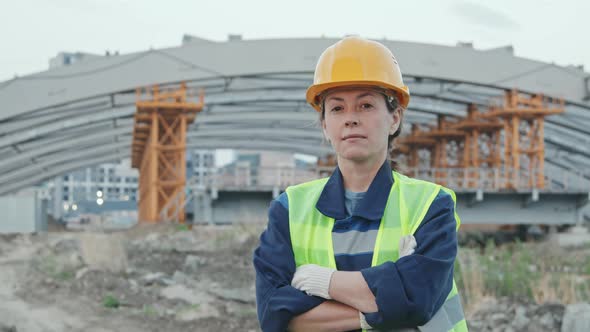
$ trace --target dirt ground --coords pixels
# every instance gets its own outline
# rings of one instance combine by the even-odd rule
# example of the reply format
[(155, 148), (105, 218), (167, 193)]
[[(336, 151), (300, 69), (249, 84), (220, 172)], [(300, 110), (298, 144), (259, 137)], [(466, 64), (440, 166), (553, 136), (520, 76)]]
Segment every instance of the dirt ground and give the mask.
[[(82, 230), (73, 232), (58, 228), (48, 233), (19, 235), (0, 235), (0, 332), (130, 331), (259, 331), (256, 313), (252, 253), (265, 224), (227, 226), (195, 226), (192, 230), (180, 225), (137, 226), (127, 231)], [(590, 322), (590, 305), (584, 302), (575, 307), (575, 301), (557, 301), (560, 297), (548, 297), (551, 283), (543, 287), (545, 298), (553, 301), (522, 301), (488, 289), (486, 283), (506, 288), (503, 279), (494, 280), (484, 266), (502, 276), (510, 275), (515, 290), (520, 289), (520, 281), (545, 266), (558, 266), (558, 272), (577, 280), (583, 294), (587, 294), (590, 287), (587, 283), (590, 271), (590, 247), (574, 250), (558, 249), (553, 255), (547, 244), (513, 244), (477, 254), (480, 250), (463, 248), (464, 259), (469, 252), (478, 257), (475, 272), (461, 277), (469, 282), (461, 294), (474, 296), (476, 305), (467, 307), (469, 331), (588, 331), (584, 328), (570, 329), (571, 324), (582, 321)], [(557, 284), (554, 295), (569, 295), (559, 289), (574, 290), (567, 284), (563, 288)], [(462, 269), (467, 271), (468, 264), (463, 264)], [(513, 266), (511, 259), (519, 262)], [(508, 287), (504, 293), (513, 292)]]
[(259, 331), (255, 307), (254, 284), (254, 273), (251, 262), (252, 252), (258, 241), (258, 234), (265, 225), (225, 227), (196, 226), (192, 231), (176, 225), (163, 226), (141, 226), (128, 231), (108, 234), (89, 232), (53, 232), (35, 235), (0, 236), (0, 331), (37, 332), (92, 331)]

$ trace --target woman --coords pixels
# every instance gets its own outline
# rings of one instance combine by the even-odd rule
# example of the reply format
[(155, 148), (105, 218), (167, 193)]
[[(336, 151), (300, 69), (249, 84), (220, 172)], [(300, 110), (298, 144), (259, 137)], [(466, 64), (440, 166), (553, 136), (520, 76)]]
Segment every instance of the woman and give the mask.
[(338, 165), (330, 177), (290, 187), (270, 204), (268, 227), (261, 236), (260, 243), (254, 254), (258, 316), (263, 331), (332, 331), (405, 329), (427, 331), (468, 331), (453, 277), (453, 266), (457, 251), (457, 231), (460, 221), (455, 212), (455, 196), (452, 191), (435, 184), (406, 177), (392, 170), (388, 158), (393, 139), (400, 134), (404, 111), (409, 101), (409, 90), (403, 83), (397, 60), (383, 44), (356, 37), (347, 37), (326, 49), (317, 62), (313, 85), (307, 90), (307, 101), (319, 112), (323, 133), (336, 152)]

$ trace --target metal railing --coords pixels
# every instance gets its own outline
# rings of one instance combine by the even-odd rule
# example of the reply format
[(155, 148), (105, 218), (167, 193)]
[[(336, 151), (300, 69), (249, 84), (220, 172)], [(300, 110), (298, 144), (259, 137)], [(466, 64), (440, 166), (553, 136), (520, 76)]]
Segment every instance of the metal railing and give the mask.
[[(578, 192), (590, 192), (590, 172), (573, 172), (564, 170), (548, 172), (544, 174), (542, 183), (535, 172), (529, 174), (527, 169), (516, 170), (508, 169), (478, 168), (414, 168), (404, 170), (403, 173), (411, 177), (425, 180), (446, 186), (458, 192), (482, 190), (486, 192), (519, 191), (531, 191), (563, 193)], [(289, 186), (331, 175), (332, 167), (301, 169), (290, 167), (253, 167), (245, 166), (224, 170), (205, 179), (204, 185), (208, 188), (214, 188), (218, 190), (283, 190)]]
[(547, 172), (543, 175), (543, 183), (539, 182), (538, 173), (532, 172), (530, 175), (527, 169), (523, 169), (517, 170), (505, 168), (501, 169), (495, 168), (414, 168), (403, 172), (408, 176), (433, 182), (443, 185), (457, 191), (463, 191), (482, 190), (486, 192), (497, 192), (510, 190), (517, 191), (531, 191), (563, 193), (578, 192), (590, 192), (590, 173), (578, 172), (574, 172), (563, 170)]
[(288, 166), (270, 167), (256, 167), (243, 166), (230, 169), (225, 169), (205, 179), (205, 186), (220, 189), (271, 189), (275, 188), (284, 189), (288, 186), (320, 178), (321, 174), (315, 169), (300, 169)]

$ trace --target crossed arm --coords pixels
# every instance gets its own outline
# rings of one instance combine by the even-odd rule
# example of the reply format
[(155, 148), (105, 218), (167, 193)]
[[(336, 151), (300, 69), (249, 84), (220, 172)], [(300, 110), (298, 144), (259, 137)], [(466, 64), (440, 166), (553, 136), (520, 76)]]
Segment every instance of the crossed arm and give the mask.
[(359, 309), (369, 312), (377, 309), (374, 296), (360, 272), (345, 272), (337, 271), (332, 276), (331, 286), (329, 291), (333, 300), (329, 300), (316, 296), (310, 296), (291, 285), (296, 269), (290, 239), (288, 224), (288, 211), (277, 201), (272, 201), (269, 213), (269, 223), (267, 228), (260, 238), (260, 245), (254, 253), (254, 264), (256, 271), (256, 290), (258, 317), (263, 331), (340, 331), (360, 329)]
[(337, 271), (332, 274), (329, 286), (329, 295), (333, 299), (325, 302), (303, 314), (297, 316), (289, 323), (289, 331), (344, 331), (355, 330), (361, 328), (359, 312), (376, 312), (378, 308), (373, 294), (369, 288), (361, 272), (351, 272)]
[(347, 305), (334, 301), (330, 300), (324, 302), (318, 306), (304, 313), (293, 318), (289, 324), (289, 331), (297, 332), (302, 331), (345, 331), (356, 330), (360, 328), (359, 311)]
[[(305, 291), (307, 294), (335, 300), (326, 302), (304, 314), (296, 317), (290, 322), (290, 329), (296, 331), (307, 331), (311, 330), (326, 331), (346, 331), (361, 328), (371, 328), (364, 320), (364, 313), (373, 313), (378, 311), (376, 299), (361, 272), (350, 271), (336, 271), (332, 269), (310, 264), (298, 267), (291, 283), (295, 288)], [(403, 237), (400, 241), (398, 250), (400, 257), (405, 257), (414, 253), (417, 244), (414, 237), (410, 235)]]

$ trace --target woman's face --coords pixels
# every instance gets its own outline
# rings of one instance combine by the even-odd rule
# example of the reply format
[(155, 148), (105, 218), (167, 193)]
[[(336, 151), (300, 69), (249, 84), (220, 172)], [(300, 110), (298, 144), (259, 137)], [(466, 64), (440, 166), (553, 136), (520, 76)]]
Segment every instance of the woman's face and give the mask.
[(400, 121), (400, 114), (399, 109), (391, 113), (388, 109), (383, 95), (369, 88), (355, 88), (353, 89), (339, 89), (328, 93), (324, 100), (324, 119), (322, 123), (324, 134), (331, 143), (337, 154), (341, 158), (357, 162), (361, 162), (373, 159), (382, 158), (387, 152), (388, 136), (393, 134), (398, 129)]

